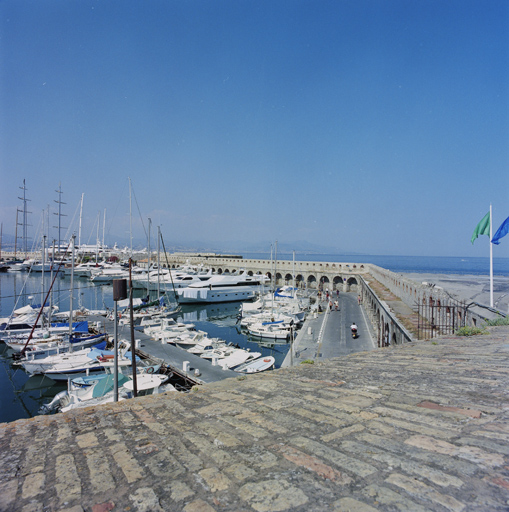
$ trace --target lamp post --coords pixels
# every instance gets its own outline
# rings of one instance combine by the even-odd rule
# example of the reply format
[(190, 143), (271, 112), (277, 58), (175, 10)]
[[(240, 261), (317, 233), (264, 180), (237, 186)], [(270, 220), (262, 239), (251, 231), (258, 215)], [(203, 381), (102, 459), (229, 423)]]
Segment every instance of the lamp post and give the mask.
[(127, 299), (127, 281), (124, 279), (114, 279), (113, 282), (114, 317), (114, 402), (118, 402), (118, 301)]

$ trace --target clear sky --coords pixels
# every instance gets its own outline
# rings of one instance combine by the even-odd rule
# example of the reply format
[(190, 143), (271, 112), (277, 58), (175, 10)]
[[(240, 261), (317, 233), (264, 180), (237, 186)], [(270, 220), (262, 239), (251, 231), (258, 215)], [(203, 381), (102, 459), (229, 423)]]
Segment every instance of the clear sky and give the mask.
[[(506, 0), (141, 0), (3, 0), (0, 5), (0, 216), (4, 233), (13, 234), (23, 178), (26, 182), (33, 234), (49, 206), (51, 226), (56, 226), (57, 190), (61, 185), (65, 227), (71, 223), (84, 192), (82, 241), (95, 243), (96, 221), (106, 211), (106, 237), (129, 239), (129, 176), (132, 180), (134, 237), (143, 237), (140, 216), (162, 230), (167, 245), (201, 240), (206, 245), (233, 241), (258, 244), (306, 242), (345, 251), (373, 254), (488, 256), (488, 237), (481, 236), (472, 247), (470, 240), (474, 228), (493, 204), (494, 231), (509, 214), (509, 4)], [(495, 256), (509, 257), (509, 235), (494, 250)]]

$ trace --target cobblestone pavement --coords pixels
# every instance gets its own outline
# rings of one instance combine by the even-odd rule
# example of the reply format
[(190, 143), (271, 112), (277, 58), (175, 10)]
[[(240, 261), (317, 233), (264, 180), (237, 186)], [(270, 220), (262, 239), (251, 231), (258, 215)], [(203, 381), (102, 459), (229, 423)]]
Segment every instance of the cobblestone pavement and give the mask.
[(471, 338), (451, 337), (360, 353), (313, 364), (308, 364), (245, 377), (238, 377), (200, 387), (194, 392), (141, 398), (65, 414), (38, 417), (0, 425), (0, 511), (180, 511), (189, 512), (230, 511), (416, 511), (507, 511), (509, 507), (509, 327), (496, 327), (488, 335)]

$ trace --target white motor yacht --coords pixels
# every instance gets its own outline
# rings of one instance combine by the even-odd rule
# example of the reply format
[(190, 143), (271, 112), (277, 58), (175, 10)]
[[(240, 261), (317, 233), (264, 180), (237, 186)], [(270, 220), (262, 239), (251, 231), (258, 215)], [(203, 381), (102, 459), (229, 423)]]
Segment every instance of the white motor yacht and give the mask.
[(266, 276), (259, 275), (251, 276), (243, 271), (241, 273), (230, 275), (218, 275), (210, 277), (207, 281), (192, 284), (185, 288), (177, 290), (179, 297), (179, 303), (209, 303), (239, 301), (251, 300), (255, 297), (256, 293), (260, 291), (262, 285), (269, 281)]

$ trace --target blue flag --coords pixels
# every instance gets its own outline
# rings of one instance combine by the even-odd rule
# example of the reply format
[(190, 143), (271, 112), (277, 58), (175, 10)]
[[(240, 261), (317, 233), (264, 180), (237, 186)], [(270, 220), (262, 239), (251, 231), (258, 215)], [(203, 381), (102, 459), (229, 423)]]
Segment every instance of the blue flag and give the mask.
[(497, 246), (500, 242), (501, 237), (502, 238), (509, 233), (509, 216), (501, 225), (493, 237), (491, 241), (493, 244), (497, 244)]

